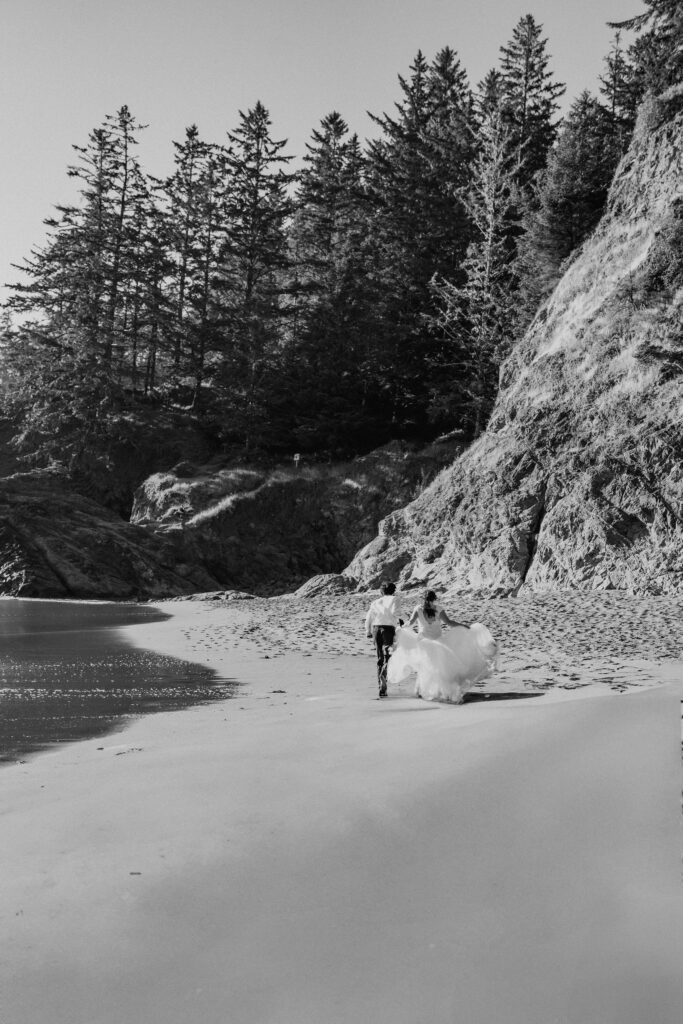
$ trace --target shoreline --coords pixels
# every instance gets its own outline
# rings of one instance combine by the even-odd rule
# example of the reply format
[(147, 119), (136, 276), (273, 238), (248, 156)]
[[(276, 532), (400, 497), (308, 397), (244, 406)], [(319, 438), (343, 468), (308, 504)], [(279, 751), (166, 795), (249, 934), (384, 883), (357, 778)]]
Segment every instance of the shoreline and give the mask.
[[(492, 677), (473, 688), (470, 697), (484, 692), (492, 697), (542, 695), (546, 701), (638, 691), (683, 675), (683, 597), (632, 596), (618, 591), (530, 593), (521, 598), (480, 599), (454, 594), (443, 600), (467, 621), (481, 621), (490, 627), (501, 647), (501, 669)], [(334, 659), (365, 681), (368, 696), (374, 696), (374, 650), (364, 636), (363, 621), (370, 594), (354, 594), (313, 599), (299, 599), (293, 596), (220, 601), (176, 599), (153, 606), (171, 617), (148, 631), (144, 625), (132, 627), (125, 635), (135, 645), (206, 665), (222, 677), (259, 685), (267, 661), (280, 663), (307, 658)], [(399, 594), (406, 619), (418, 597), (414, 594)], [(410, 685), (399, 688), (402, 696), (410, 695)], [(303, 669), (304, 683), (309, 670)]]
[[(622, 682), (637, 675), (637, 649), (610, 676), (586, 685), (578, 659), (563, 667), (570, 687), (534, 696), (543, 666), (508, 642), (506, 667), (486, 698), (457, 706), (434, 704), (399, 695), (375, 701), (374, 665), (367, 643), (352, 632), (365, 597), (306, 604), (285, 598), (207, 606), (199, 602), (163, 603), (171, 619), (124, 628), (128, 641), (206, 665), (241, 682), (235, 698), (143, 717), (116, 734), (59, 748), (2, 771), (3, 865), (0, 912), (8, 940), (0, 961), (0, 1018), (14, 1024), (225, 1024), (353, 1024), (367, 1020), (390, 1024), (611, 1024), (676, 1024), (683, 995), (683, 887), (681, 883), (680, 733), (681, 663), (651, 664), (647, 685)], [(311, 639), (310, 622), (324, 623), (323, 636)], [(532, 616), (520, 641), (533, 634)]]

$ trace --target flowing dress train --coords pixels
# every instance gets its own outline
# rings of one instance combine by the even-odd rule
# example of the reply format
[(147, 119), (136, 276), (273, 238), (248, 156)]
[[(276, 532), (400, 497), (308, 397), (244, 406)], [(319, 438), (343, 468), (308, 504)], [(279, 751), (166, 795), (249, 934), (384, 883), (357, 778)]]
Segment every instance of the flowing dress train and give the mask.
[(425, 699), (460, 703), (465, 693), (475, 683), (491, 675), (497, 667), (498, 645), (487, 627), (480, 623), (473, 623), (469, 628), (461, 626), (454, 627), (443, 633), (438, 640), (416, 635), (411, 629), (397, 628), (394, 652), (389, 663), (388, 674), (389, 684), (394, 687), (410, 676), (415, 675), (415, 695)]

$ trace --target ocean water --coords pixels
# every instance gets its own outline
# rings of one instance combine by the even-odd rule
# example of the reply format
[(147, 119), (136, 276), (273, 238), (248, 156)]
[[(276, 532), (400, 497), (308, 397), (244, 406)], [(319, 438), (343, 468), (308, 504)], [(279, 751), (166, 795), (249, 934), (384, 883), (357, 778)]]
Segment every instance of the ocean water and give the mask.
[(0, 599), (0, 764), (17, 761), (57, 744), (121, 731), (129, 720), (146, 714), (232, 697), (236, 686), (233, 680), (223, 679), (205, 667), (132, 647), (121, 638), (119, 626), (166, 619), (162, 612), (143, 605), (12, 599)]

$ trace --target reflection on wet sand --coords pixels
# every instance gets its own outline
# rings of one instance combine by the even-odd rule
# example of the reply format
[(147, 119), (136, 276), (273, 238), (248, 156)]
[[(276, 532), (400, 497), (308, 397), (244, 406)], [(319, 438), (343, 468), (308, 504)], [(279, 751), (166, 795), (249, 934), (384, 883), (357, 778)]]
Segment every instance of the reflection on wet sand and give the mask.
[(0, 601), (0, 762), (11, 762), (51, 745), (101, 735), (122, 728), (127, 720), (149, 712), (172, 709), (231, 696), (235, 685), (205, 667), (130, 647), (119, 635), (119, 626), (162, 620), (167, 617), (156, 609), (138, 605), (5, 599)]

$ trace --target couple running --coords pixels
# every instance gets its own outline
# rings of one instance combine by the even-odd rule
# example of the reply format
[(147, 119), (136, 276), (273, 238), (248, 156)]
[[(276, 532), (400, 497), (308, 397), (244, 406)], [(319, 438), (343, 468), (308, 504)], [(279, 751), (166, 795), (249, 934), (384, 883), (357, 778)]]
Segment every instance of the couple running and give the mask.
[[(395, 584), (389, 581), (381, 586), (381, 597), (372, 602), (366, 616), (365, 627), (367, 636), (375, 641), (377, 660), (377, 675), (379, 690), (379, 697), (387, 697), (387, 676), (390, 657), (396, 637), (396, 629), (404, 624), (400, 614), (399, 602), (395, 594)], [(412, 613), (408, 623), (409, 627), (417, 624), (419, 637), (434, 640), (440, 640), (442, 636), (442, 626), (465, 626), (451, 619), (437, 603), (437, 595), (432, 589), (425, 593), (423, 604), (416, 607)]]

